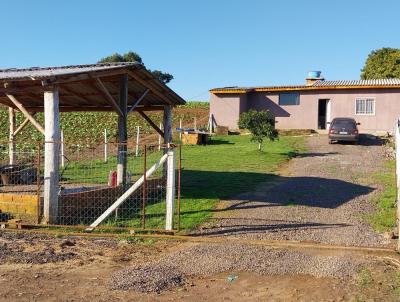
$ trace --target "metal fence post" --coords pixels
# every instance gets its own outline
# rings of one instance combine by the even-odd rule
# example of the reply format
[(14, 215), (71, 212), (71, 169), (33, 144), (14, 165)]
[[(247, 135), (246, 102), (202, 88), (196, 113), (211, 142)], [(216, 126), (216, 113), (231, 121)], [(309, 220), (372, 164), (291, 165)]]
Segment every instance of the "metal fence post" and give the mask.
[(181, 208), (181, 171), (182, 165), (181, 167), (182, 157), (182, 148), (180, 144), (179, 146), (179, 152), (178, 171), (178, 178), (177, 197), (177, 218), (178, 216), (177, 223), (177, 230), (180, 231), (181, 219), (181, 214), (180, 216)]
[(174, 210), (175, 190), (175, 151), (173, 147), (168, 146), (167, 157), (167, 174), (166, 197), (166, 221), (165, 230), (173, 230), (173, 214)]
[(146, 175), (147, 169), (147, 148), (145, 144), (143, 147), (144, 148), (143, 153), (143, 181), (142, 190), (143, 188), (142, 195), (142, 228), (145, 229), (146, 219), (146, 204), (147, 190), (146, 185), (147, 187), (147, 179)]

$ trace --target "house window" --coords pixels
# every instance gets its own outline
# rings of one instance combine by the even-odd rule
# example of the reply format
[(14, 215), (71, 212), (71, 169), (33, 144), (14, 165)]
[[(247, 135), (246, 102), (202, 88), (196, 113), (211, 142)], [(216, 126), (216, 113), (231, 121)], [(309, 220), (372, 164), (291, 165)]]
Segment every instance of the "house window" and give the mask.
[(279, 95), (279, 105), (299, 105), (300, 101), (300, 97), (299, 93), (283, 93)]
[(357, 115), (374, 115), (375, 113), (375, 99), (373, 98), (356, 98), (355, 109), (356, 116)]

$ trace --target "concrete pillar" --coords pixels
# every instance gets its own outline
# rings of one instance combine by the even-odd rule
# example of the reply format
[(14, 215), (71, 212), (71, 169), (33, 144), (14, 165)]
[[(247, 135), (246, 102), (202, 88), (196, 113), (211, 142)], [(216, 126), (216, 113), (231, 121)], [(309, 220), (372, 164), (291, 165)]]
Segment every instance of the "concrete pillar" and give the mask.
[(126, 185), (127, 165), (127, 130), (127, 110), (128, 88), (128, 75), (122, 75), (120, 81), (119, 104), (122, 114), (118, 116), (118, 153), (117, 176), (117, 181), (118, 185), (123, 184), (121, 185)]
[(58, 204), (59, 182), (59, 165), (60, 143), (59, 109), (59, 95), (57, 86), (48, 87), (49, 90), (44, 92), (44, 105), (45, 139), (44, 180), (44, 223), (56, 224), (58, 216)]

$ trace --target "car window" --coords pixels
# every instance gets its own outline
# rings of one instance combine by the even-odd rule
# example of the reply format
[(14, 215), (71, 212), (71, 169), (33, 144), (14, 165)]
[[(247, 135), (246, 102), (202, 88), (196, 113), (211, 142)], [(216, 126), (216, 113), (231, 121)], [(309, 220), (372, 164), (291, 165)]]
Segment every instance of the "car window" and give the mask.
[(355, 128), (355, 123), (353, 121), (347, 120), (335, 120), (333, 123), (333, 127), (342, 128)]

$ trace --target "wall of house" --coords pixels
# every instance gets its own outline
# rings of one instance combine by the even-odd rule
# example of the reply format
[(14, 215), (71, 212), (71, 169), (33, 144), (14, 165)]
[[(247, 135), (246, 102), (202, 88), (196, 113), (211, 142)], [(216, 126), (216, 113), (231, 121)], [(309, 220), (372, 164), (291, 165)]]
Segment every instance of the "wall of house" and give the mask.
[[(300, 105), (279, 106), (279, 93), (259, 92), (249, 93), (245, 99), (242, 95), (229, 95), (227, 98), (222, 95), (212, 97), (210, 109), (216, 119), (220, 125), (228, 126), (232, 129), (237, 129), (237, 123), (240, 113), (247, 109), (266, 110), (270, 110), (276, 118), (276, 127), (279, 129), (318, 129), (318, 99), (329, 99), (331, 103), (331, 119), (335, 117), (352, 117), (362, 124), (359, 126), (360, 132), (392, 132), (395, 122), (400, 116), (400, 89), (359, 89), (351, 90), (347, 89), (345, 90), (306, 91), (300, 92)], [(375, 97), (375, 115), (355, 115), (355, 99), (358, 97)]]
[(212, 114), (217, 125), (222, 126), (227, 126), (231, 129), (234, 130), (238, 129), (238, 123), (239, 117), (241, 113), (247, 110), (247, 94), (221, 94), (217, 95), (211, 94), (210, 103), (210, 114)]

